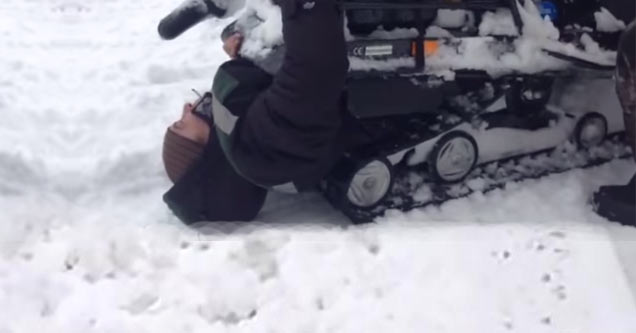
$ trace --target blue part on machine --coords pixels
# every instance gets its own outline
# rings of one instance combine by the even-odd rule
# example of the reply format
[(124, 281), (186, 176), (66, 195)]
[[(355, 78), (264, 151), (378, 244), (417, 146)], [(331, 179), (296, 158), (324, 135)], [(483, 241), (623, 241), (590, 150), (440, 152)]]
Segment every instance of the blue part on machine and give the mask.
[(554, 2), (550, 1), (541, 1), (539, 10), (542, 17), (549, 17), (552, 22), (553, 20), (553, 22), (557, 20), (559, 15), (557, 6), (556, 6)]

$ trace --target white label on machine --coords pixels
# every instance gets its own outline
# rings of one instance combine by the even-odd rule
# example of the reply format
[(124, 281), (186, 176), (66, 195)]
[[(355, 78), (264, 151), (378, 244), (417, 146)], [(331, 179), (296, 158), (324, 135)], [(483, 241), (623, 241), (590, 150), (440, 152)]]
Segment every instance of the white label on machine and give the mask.
[(379, 45), (369, 46), (365, 47), (365, 56), (381, 56), (392, 55), (393, 53), (393, 45), (389, 44), (385, 45)]

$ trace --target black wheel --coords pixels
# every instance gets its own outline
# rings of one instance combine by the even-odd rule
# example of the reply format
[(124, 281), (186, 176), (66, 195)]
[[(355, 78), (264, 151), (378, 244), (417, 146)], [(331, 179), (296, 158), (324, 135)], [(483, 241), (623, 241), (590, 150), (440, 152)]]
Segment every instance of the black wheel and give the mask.
[(462, 180), (472, 171), (478, 160), (478, 148), (476, 142), (473, 137), (464, 132), (458, 131), (454, 131), (446, 134), (435, 144), (428, 158), (428, 163), (430, 172), (434, 179), (442, 183), (455, 183)]
[(339, 208), (343, 210), (371, 210), (384, 201), (392, 189), (394, 175), (393, 166), (386, 158), (373, 158), (362, 161), (358, 161), (348, 158), (344, 158), (333, 170), (327, 180), (327, 197)]
[(552, 78), (523, 78), (525, 79), (510, 81), (510, 86), (506, 92), (506, 103), (509, 111), (522, 113), (543, 110), (551, 98), (552, 86)]
[(579, 120), (576, 126), (574, 134), (574, 138), (578, 147), (581, 149), (588, 149), (599, 145), (606, 139), (608, 132), (607, 121), (604, 116), (596, 112), (592, 112), (585, 115)]

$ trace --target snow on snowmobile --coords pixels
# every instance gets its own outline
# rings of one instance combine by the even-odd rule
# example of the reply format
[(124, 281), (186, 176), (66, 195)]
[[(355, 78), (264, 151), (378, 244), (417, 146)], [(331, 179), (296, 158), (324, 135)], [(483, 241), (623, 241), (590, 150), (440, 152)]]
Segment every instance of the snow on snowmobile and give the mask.
[[(390, 209), (405, 210), (503, 186), (508, 182), (595, 164), (631, 154), (628, 147), (610, 139), (624, 131), (620, 107), (611, 83), (616, 57), (611, 48), (625, 24), (606, 10), (596, 8), (576, 16), (570, 1), (472, 0), (343, 0), (339, 4), (347, 20), (346, 27), (350, 72), (345, 94), (348, 111), (365, 137), (364, 143), (348, 148), (343, 157), (321, 184), (321, 189), (329, 201), (355, 222), (366, 222)], [(224, 15), (212, 0), (189, 0), (160, 23), (159, 31), (164, 38), (171, 39), (206, 17)], [(597, 24), (586, 24), (580, 17), (593, 17)], [(251, 22), (263, 23), (257, 14), (251, 13)]]

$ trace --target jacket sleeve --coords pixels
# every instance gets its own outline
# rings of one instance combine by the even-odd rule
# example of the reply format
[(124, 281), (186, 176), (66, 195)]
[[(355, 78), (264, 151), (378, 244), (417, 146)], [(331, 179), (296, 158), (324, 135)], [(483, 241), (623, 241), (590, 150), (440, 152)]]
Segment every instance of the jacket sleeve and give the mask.
[(281, 7), (283, 23), (283, 37), (286, 49), (282, 65), (269, 88), (251, 105), (237, 135), (237, 148), (245, 152), (239, 154), (247, 173), (264, 184), (279, 184), (290, 181), (316, 179), (325, 173), (334, 150), (335, 138), (341, 126), (341, 110), (340, 103), (348, 68), (343, 26), (343, 17), (337, 8), (334, 0), (275, 0)]
[(274, 78), (273, 84), (266, 95), (266, 101), (284, 117), (297, 124), (302, 125), (306, 120), (313, 126), (317, 122), (329, 122), (333, 120), (332, 115), (319, 110), (336, 104), (344, 86), (348, 65), (343, 28), (343, 19), (336, 7), (334, 0), (278, 0), (281, 5), (283, 20), (283, 38), (286, 48), (286, 52), (281, 69)]

